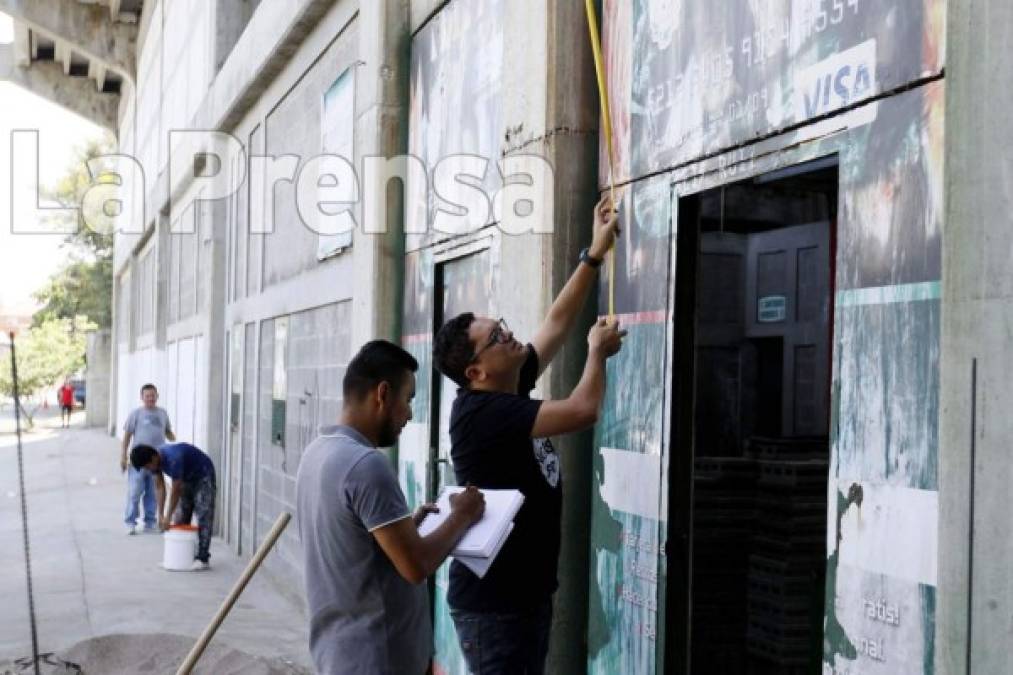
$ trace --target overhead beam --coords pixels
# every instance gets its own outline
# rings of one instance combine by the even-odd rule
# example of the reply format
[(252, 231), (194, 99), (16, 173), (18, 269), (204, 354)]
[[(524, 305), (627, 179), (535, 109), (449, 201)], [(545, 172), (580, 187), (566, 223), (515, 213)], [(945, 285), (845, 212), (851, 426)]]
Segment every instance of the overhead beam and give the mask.
[(30, 32), (27, 26), (23, 24), (14, 22), (14, 39), (13, 43), (15, 63), (19, 66), (27, 66), (31, 64), (30, 45)]
[(54, 61), (62, 64), (63, 71), (66, 76), (70, 75), (72, 56), (73, 53), (70, 45), (59, 39), (55, 41), (54, 57)]
[(96, 88), (98, 92), (103, 92), (107, 70), (105, 66), (97, 61), (91, 60), (89, 63), (88, 77), (94, 80), (96, 84)]
[(61, 63), (53, 62), (34, 62), (31, 67), (21, 67), (16, 64), (14, 50), (11, 45), (0, 45), (0, 81), (9, 81), (93, 122), (116, 133), (120, 95), (104, 94), (97, 91), (92, 80), (85, 78), (64, 76)]
[(130, 82), (134, 82), (136, 77), (136, 54), (137, 26), (111, 21), (105, 8), (97, 5), (85, 5), (76, 1), (60, 0), (0, 0), (0, 11), (42, 33), (70, 44), (75, 50), (91, 59), (98, 60)]

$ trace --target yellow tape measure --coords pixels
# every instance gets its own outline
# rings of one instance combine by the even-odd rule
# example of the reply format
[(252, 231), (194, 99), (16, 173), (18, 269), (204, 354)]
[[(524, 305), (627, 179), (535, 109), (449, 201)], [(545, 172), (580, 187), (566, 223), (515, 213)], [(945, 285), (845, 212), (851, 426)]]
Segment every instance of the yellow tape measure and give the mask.
[[(608, 91), (606, 84), (606, 76), (594, 0), (585, 0), (585, 4), (588, 26), (595, 64), (600, 99), (602, 122), (604, 129), (609, 165), (609, 175), (610, 195), (613, 208), (617, 208), (615, 193), (614, 155), (611, 118)], [(611, 319), (615, 314), (614, 292), (615, 286), (615, 245), (608, 254), (609, 283), (608, 302), (608, 314)]]

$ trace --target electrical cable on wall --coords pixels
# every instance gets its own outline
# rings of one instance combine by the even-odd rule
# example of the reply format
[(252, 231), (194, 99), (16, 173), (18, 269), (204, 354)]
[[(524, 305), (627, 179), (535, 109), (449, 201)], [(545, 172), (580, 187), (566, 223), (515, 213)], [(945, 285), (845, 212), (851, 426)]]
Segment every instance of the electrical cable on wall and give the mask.
[[(610, 107), (602, 49), (594, 0), (585, 0), (585, 5), (590, 39), (595, 63), (601, 110), (602, 124), (604, 132), (608, 157), (610, 197), (613, 209), (618, 209), (615, 193), (614, 153)], [(608, 252), (608, 316), (612, 319), (615, 315), (614, 293), (615, 289), (615, 246)]]

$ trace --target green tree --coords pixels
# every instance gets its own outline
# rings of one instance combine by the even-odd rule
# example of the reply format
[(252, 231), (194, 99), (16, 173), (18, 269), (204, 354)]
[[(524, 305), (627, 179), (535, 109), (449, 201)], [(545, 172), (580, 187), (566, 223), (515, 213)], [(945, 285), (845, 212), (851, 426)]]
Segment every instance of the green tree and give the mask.
[[(18, 336), (15, 343), (17, 358), (19, 394), (22, 398), (22, 409), (31, 427), (37, 406), (30, 409), (24, 405), (24, 400), (31, 400), (37, 394), (79, 371), (85, 364), (86, 332), (95, 327), (81, 316), (74, 320), (64, 319), (51, 319), (44, 321)], [(0, 366), (0, 395), (13, 396), (13, 383), (9, 352), (4, 350), (5, 361)]]
[(50, 320), (83, 317), (99, 328), (111, 327), (112, 261), (108, 259), (92, 261), (75, 261), (68, 264), (50, 278), (42, 288), (35, 294), (35, 299), (45, 304), (33, 317), (34, 325), (40, 325)]
[(115, 153), (114, 141), (109, 135), (90, 140), (76, 152), (76, 158), (62, 179), (51, 188), (43, 191), (43, 197), (71, 211), (58, 212), (49, 218), (50, 224), (72, 231), (65, 239), (64, 246), (68, 253), (68, 260), (33, 297), (44, 306), (34, 317), (37, 326), (53, 319), (75, 319), (81, 315), (101, 329), (111, 327), (112, 311), (113, 221), (110, 215), (93, 209), (82, 209), (86, 192), (97, 183), (113, 183), (117, 180), (101, 157)]

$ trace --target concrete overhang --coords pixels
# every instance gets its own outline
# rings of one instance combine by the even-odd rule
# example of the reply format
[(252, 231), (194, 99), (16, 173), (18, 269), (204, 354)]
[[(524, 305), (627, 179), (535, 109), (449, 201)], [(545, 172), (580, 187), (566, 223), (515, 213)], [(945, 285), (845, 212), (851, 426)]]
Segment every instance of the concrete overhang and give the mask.
[(125, 80), (133, 84), (136, 77), (136, 57), (138, 28), (136, 23), (123, 23), (120, 19), (123, 1), (109, 0), (106, 8), (93, 3), (85, 4), (72, 0), (0, 0), (0, 11), (50, 38), (70, 45), (75, 51), (117, 73)]
[(8, 81), (24, 88), (115, 133), (117, 129), (120, 95), (99, 92), (93, 80), (83, 77), (72, 77), (65, 75), (63, 64), (53, 61), (32, 63), (30, 67), (18, 65), (14, 45), (0, 45), (0, 81)]

